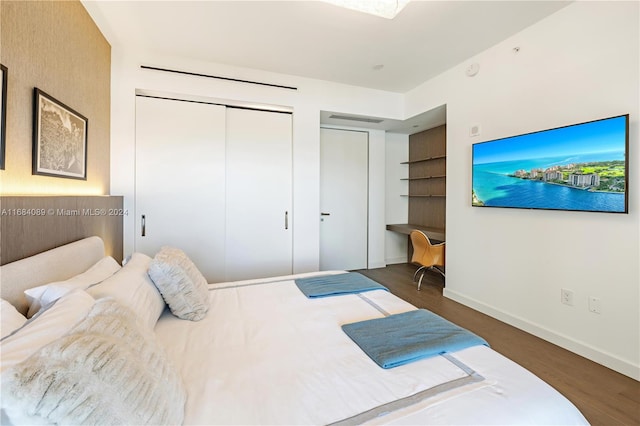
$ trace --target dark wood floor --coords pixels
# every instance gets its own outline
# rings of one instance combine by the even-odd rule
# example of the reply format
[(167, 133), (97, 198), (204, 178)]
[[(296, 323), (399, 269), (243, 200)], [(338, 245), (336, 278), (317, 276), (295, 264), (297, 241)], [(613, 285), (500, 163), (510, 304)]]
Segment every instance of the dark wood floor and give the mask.
[(422, 285), (422, 289), (418, 292), (412, 278), (416, 267), (409, 264), (396, 264), (383, 268), (357, 271), (387, 286), (392, 293), (418, 307), (427, 309), (483, 337), (493, 349), (516, 362), (547, 382), (571, 401), (583, 414), (592, 425), (640, 425), (640, 383), (628, 377), (518, 329), (442, 296), (443, 278), (437, 273), (429, 272), (425, 275)]

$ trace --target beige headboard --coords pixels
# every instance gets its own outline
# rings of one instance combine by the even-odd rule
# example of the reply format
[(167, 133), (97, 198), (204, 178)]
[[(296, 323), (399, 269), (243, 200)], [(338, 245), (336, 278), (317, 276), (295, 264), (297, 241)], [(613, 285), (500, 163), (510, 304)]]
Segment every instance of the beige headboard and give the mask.
[(95, 236), (84, 239), (20, 260), (0, 266), (0, 296), (15, 306), (21, 313), (26, 314), (28, 306), (23, 293), (26, 289), (57, 281), (62, 281), (83, 272), (105, 256), (104, 244), (101, 238)]

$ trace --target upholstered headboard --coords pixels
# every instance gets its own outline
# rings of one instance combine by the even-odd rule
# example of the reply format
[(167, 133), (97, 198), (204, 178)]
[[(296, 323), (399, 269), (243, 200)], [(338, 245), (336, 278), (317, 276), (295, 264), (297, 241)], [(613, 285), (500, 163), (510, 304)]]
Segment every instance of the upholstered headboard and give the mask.
[(77, 241), (33, 256), (0, 266), (0, 296), (15, 306), (22, 313), (26, 315), (28, 308), (27, 302), (23, 292), (27, 289), (52, 282), (65, 280), (85, 271), (105, 256), (104, 244), (101, 238), (94, 236)]

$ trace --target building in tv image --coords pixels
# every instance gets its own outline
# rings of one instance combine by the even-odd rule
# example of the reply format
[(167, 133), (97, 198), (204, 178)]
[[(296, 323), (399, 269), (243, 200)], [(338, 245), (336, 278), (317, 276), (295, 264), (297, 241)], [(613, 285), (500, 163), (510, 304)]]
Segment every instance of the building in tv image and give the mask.
[(628, 114), (614, 117), (480, 143), (473, 145), (472, 205), (476, 206), (627, 213), (628, 209)]

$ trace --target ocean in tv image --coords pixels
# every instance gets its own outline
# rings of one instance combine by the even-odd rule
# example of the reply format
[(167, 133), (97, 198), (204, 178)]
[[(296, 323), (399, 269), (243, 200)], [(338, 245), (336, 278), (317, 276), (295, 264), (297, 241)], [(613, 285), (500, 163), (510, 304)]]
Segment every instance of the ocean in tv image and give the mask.
[(480, 143), (473, 145), (473, 205), (478, 206), (610, 212), (626, 212), (626, 160), (628, 133), (628, 116), (620, 116), (601, 120)]

